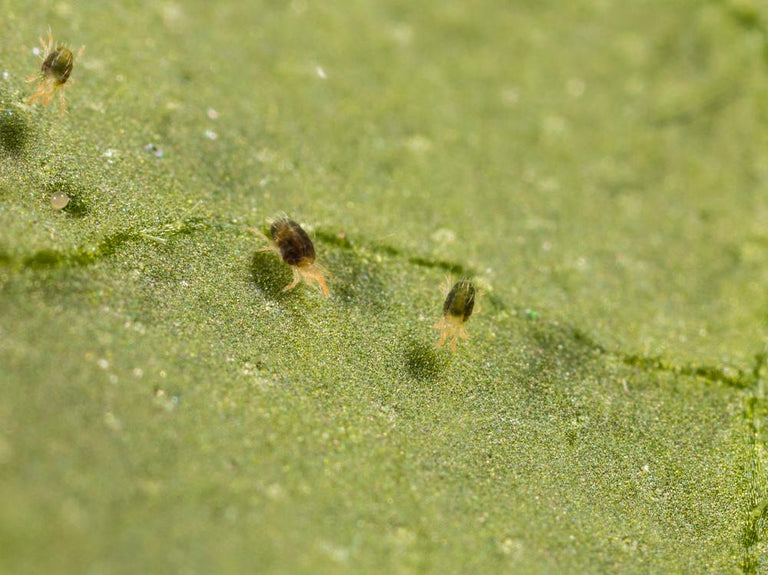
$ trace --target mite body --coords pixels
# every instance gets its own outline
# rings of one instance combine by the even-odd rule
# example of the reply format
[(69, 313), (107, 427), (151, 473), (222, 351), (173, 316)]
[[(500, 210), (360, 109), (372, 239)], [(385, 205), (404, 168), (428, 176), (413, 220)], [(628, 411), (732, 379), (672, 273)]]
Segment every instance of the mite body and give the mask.
[(291, 266), (293, 273), (293, 281), (285, 287), (284, 292), (293, 289), (302, 280), (308, 284), (318, 283), (325, 295), (330, 294), (324, 277), (329, 273), (322, 266), (315, 262), (316, 256), (314, 245), (305, 230), (296, 222), (286, 217), (282, 217), (272, 223), (270, 227), (270, 234), (274, 244), (261, 249), (264, 251), (273, 251), (279, 254), (285, 263)]
[[(32, 104), (39, 100), (44, 107), (49, 104), (58, 90), (65, 85), (72, 73), (75, 57), (71, 50), (62, 44), (55, 45), (51, 31), (49, 31), (47, 44), (41, 39), (44, 51), (43, 60), (39, 74), (30, 78), (29, 81), (39, 81), (36, 92), (29, 98), (28, 103)], [(62, 111), (65, 106), (64, 92), (60, 92)]]
[(477, 291), (473, 283), (466, 279), (461, 279), (452, 286), (448, 278), (446, 287), (447, 293), (444, 303), (442, 318), (433, 326), (441, 332), (437, 346), (442, 347), (447, 340), (451, 340), (451, 351), (455, 352), (458, 339), (468, 339), (469, 335), (464, 326), (471, 316), (474, 309)]
[(306, 231), (296, 222), (287, 218), (281, 218), (274, 222), (270, 227), (270, 234), (278, 249), (283, 260), (290, 265), (298, 267), (312, 265), (316, 257), (314, 246)]

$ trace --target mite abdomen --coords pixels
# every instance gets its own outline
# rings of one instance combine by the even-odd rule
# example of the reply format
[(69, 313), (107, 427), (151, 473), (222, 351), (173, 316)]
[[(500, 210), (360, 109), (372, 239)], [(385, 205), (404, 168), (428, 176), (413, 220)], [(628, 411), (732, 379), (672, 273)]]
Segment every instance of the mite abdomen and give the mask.
[(41, 67), (41, 72), (43, 76), (50, 77), (59, 85), (64, 84), (67, 80), (72, 72), (74, 60), (74, 55), (69, 49), (64, 46), (60, 45), (53, 51), (48, 54)]
[(465, 322), (470, 318), (474, 308), (476, 294), (476, 290), (473, 284), (468, 280), (459, 280), (452, 288), (446, 297), (443, 308), (443, 316), (449, 315), (458, 318)]
[(311, 264), (315, 261), (315, 250), (312, 242), (308, 235), (298, 223), (285, 217), (273, 222), (270, 228), (270, 233), (277, 246), (284, 261), (290, 265), (295, 266), (305, 266)]

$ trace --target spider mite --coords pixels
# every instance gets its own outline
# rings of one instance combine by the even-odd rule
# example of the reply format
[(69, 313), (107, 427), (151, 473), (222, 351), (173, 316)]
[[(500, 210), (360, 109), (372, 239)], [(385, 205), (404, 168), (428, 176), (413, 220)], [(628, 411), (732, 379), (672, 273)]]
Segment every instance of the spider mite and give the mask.
[[(62, 44), (55, 44), (50, 29), (47, 43), (41, 38), (41, 42), (44, 51), (43, 60), (39, 74), (29, 78), (29, 82), (38, 81), (37, 91), (28, 99), (28, 104), (33, 104), (39, 99), (43, 106), (47, 106), (51, 101), (59, 89), (63, 88), (70, 76), (74, 65), (75, 57), (70, 49)], [(65, 99), (64, 92), (60, 92), (62, 112), (65, 107)], [(82, 52), (82, 47), (78, 53), (78, 59)]]
[(285, 287), (284, 292), (293, 289), (302, 280), (309, 285), (314, 282), (318, 283), (325, 296), (330, 295), (324, 276), (328, 274), (326, 269), (315, 262), (316, 257), (314, 245), (305, 230), (296, 222), (284, 216), (271, 223), (270, 234), (273, 241), (272, 245), (263, 248), (259, 251), (272, 251), (278, 253), (286, 264), (291, 266), (293, 273), (293, 281)]
[(433, 326), (440, 331), (440, 338), (436, 347), (442, 347), (446, 340), (451, 339), (451, 351), (455, 352), (458, 339), (465, 339), (470, 338), (464, 327), (471, 316), (474, 308), (477, 291), (473, 283), (467, 279), (461, 279), (452, 286), (450, 278), (446, 278), (446, 288), (447, 294), (443, 306), (442, 318)]

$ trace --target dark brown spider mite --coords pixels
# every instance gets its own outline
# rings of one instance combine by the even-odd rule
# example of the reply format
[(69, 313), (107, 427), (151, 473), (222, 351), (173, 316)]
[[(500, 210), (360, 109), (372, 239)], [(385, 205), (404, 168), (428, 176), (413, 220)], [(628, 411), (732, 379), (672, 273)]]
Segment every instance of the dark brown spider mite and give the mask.
[(293, 289), (302, 280), (309, 285), (317, 282), (326, 296), (330, 293), (325, 280), (328, 271), (315, 261), (316, 255), (314, 245), (305, 230), (296, 222), (285, 216), (281, 216), (270, 225), (270, 234), (273, 241), (272, 245), (264, 247), (259, 251), (272, 251), (278, 253), (286, 264), (291, 266), (293, 273), (293, 281), (285, 287), (284, 292)]
[(451, 279), (446, 277), (446, 288), (447, 294), (443, 306), (443, 314), (440, 320), (433, 326), (440, 331), (440, 338), (436, 347), (442, 347), (447, 340), (451, 339), (451, 351), (455, 352), (458, 339), (468, 339), (469, 335), (465, 329), (465, 324), (472, 315), (478, 293), (473, 283), (467, 279), (461, 279), (451, 286)]
[[(41, 38), (41, 43), (43, 47), (43, 60), (39, 74), (30, 78), (29, 81), (39, 81), (36, 92), (29, 99), (27, 104), (33, 104), (39, 99), (43, 106), (47, 106), (60, 88), (64, 87), (72, 72), (75, 60), (75, 56), (69, 48), (62, 44), (54, 44), (52, 33), (49, 29), (47, 43)], [(65, 98), (63, 90), (60, 94), (62, 112), (65, 108)], [(82, 52), (82, 47), (78, 53), (78, 59)]]

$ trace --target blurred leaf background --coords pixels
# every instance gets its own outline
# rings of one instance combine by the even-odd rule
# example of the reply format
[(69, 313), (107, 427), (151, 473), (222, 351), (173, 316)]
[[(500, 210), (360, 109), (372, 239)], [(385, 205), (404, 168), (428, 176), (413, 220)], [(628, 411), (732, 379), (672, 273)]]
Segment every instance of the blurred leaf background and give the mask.
[[(473, 2), (196, 2), (0, 2), (0, 570), (10, 573), (261, 572), (267, 573), (652, 572), (760, 573), (766, 570), (764, 390), (768, 147), (768, 9), (750, 0)], [(291, 273), (248, 230), (285, 211), (311, 231), (321, 261), (334, 275), (330, 300), (305, 287), (283, 294)], [(473, 275), (486, 291), (457, 354), (434, 349), (444, 276)], [(82, 52), (66, 88), (68, 108), (26, 106), (41, 59), (35, 52), (50, 26), (56, 39)], [(62, 212), (51, 208), (50, 197), (64, 191), (72, 200)]]

